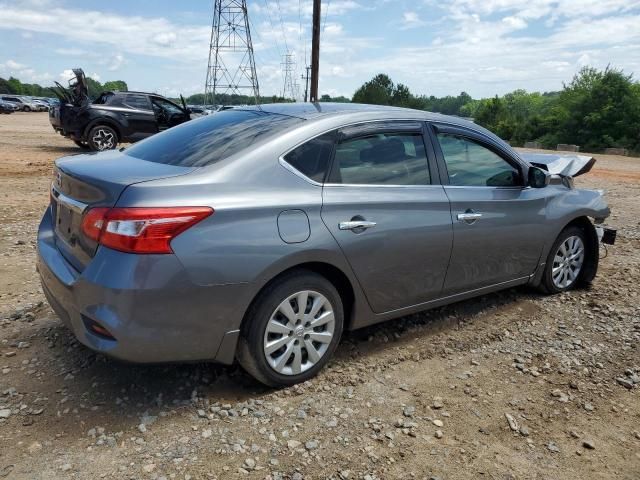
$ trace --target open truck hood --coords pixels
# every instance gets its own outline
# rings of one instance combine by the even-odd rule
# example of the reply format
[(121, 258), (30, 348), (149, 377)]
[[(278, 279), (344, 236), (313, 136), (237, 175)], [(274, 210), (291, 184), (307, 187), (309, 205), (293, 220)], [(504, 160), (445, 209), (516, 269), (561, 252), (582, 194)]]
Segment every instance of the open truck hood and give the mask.
[(589, 172), (597, 160), (590, 156), (571, 154), (552, 154), (530, 153), (520, 153), (522, 158), (532, 165), (543, 169), (554, 175), (558, 175), (564, 177), (575, 177)]

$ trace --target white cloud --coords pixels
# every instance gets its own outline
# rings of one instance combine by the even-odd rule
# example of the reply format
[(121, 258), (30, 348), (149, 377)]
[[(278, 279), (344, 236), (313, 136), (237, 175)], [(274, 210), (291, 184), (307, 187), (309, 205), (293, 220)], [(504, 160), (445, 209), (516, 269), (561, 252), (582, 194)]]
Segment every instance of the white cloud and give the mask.
[(509, 16), (502, 19), (502, 22), (514, 30), (518, 30), (523, 29), (527, 27), (527, 22), (525, 22), (522, 18), (514, 16)]
[(403, 13), (401, 25), (401, 29), (405, 30), (408, 29), (414, 28), (425, 25), (425, 23), (420, 17), (417, 12), (413, 11), (407, 11)]
[(100, 81), (100, 77), (101, 78), (99, 74), (94, 72), (94, 73), (88, 75), (89, 78), (91, 78), (96, 81)]
[(125, 63), (125, 59), (123, 55), (121, 54), (115, 54), (110, 60), (107, 69), (110, 71), (115, 71), (121, 68), (124, 63)]
[(10, 59), (6, 61), (4, 65), (9, 69), (14, 70), (18, 70), (26, 68), (27, 67), (23, 64), (16, 62), (15, 61)]

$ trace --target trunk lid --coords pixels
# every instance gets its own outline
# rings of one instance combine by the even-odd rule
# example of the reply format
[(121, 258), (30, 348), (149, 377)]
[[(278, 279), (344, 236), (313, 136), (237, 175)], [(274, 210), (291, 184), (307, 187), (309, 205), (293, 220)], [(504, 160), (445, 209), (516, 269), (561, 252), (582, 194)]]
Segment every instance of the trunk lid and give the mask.
[(141, 160), (126, 155), (119, 151), (110, 151), (97, 154), (88, 154), (62, 158), (56, 161), (51, 194), (51, 211), (57, 247), (70, 264), (81, 272), (94, 255), (97, 247), (95, 242), (83, 235), (81, 227), (83, 214), (91, 208), (98, 207), (113, 207), (122, 193), (131, 184), (188, 174), (196, 168), (173, 166)]

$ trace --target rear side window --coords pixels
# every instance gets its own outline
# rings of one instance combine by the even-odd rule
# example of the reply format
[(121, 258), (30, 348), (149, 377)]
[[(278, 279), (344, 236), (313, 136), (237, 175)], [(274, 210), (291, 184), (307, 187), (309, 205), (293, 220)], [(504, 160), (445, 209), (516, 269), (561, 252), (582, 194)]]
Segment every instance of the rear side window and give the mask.
[(270, 137), (304, 121), (299, 118), (259, 111), (233, 109), (192, 120), (142, 141), (126, 149), (125, 153), (130, 156), (144, 160), (171, 165), (190, 167), (200, 167), (210, 165), (229, 157), (240, 151), (250, 147), (255, 143)]
[(126, 105), (127, 105), (135, 109), (144, 110), (150, 110), (151, 106), (147, 97), (143, 95), (127, 94), (126, 97)]
[(284, 157), (285, 161), (297, 170), (307, 177), (317, 182), (322, 183), (327, 171), (333, 150), (335, 134), (332, 132), (315, 138), (301, 145), (290, 152)]
[(382, 185), (429, 185), (431, 182), (423, 139), (420, 133), (377, 133), (343, 141), (336, 148), (330, 179), (330, 183)]

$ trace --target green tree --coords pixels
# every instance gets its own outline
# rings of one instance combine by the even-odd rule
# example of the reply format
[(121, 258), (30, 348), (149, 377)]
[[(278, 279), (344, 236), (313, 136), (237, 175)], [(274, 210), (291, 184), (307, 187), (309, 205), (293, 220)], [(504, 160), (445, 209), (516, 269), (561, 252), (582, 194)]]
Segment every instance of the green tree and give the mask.
[(121, 80), (115, 80), (113, 81), (108, 81), (104, 83), (103, 88), (106, 91), (128, 91), (128, 88), (127, 83)]
[(394, 92), (394, 84), (390, 78), (390, 77), (385, 74), (378, 74), (371, 80), (362, 85), (354, 94), (352, 101), (356, 103), (364, 103), (382, 105), (391, 105)]

